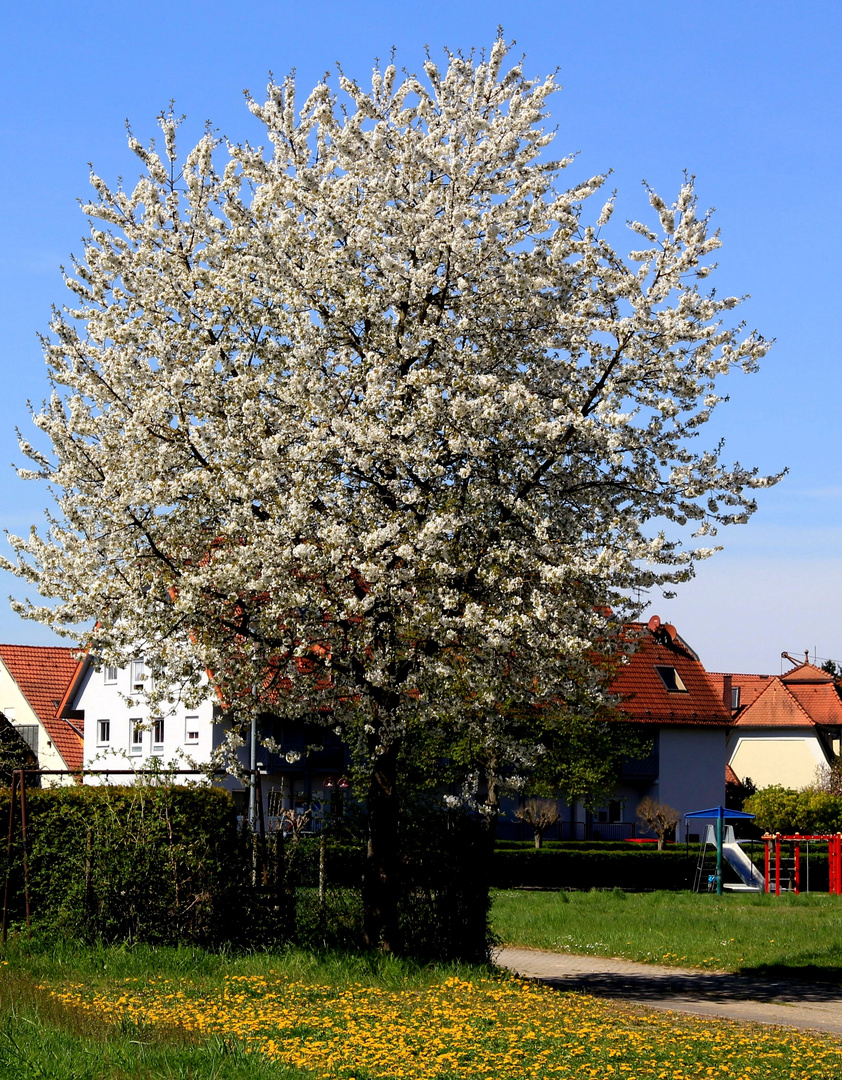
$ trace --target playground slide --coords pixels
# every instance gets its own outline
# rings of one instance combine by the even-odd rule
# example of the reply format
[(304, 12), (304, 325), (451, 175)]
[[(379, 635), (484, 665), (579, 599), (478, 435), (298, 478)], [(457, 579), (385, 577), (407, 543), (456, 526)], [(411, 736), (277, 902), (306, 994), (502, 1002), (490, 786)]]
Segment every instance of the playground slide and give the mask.
[(765, 891), (765, 877), (737, 843), (724, 843), (722, 849), (724, 857), (738, 875), (746, 887), (759, 891)]

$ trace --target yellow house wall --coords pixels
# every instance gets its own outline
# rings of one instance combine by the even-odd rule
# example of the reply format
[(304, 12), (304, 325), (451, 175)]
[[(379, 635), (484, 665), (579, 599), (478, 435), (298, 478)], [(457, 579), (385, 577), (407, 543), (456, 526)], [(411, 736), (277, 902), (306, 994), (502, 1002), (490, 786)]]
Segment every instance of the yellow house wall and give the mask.
[(815, 736), (752, 737), (739, 737), (730, 759), (730, 765), (740, 780), (750, 778), (758, 788), (777, 784), (790, 788), (801, 789), (815, 782), (817, 767), (828, 764), (822, 748)]
[[(45, 769), (66, 769), (66, 764), (58, 751), (53, 745), (48, 732), (32, 708), (4, 663), (0, 659), (0, 709), (16, 727), (37, 724), (39, 729), (38, 742), (38, 757), (40, 766)], [(44, 787), (74, 783), (73, 779), (68, 777), (44, 777)]]

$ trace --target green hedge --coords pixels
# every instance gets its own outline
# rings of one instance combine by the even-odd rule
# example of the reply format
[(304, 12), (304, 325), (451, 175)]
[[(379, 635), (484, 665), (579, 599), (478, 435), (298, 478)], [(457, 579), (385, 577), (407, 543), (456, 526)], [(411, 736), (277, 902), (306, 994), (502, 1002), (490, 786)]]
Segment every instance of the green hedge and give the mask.
[[(239, 925), (242, 904), (239, 892), (247, 860), (230, 795), (220, 788), (161, 785), (139, 785), (130, 787), (78, 786), (28, 791), (27, 797), (30, 910), (38, 926), (88, 940), (210, 943), (231, 938), (231, 930)], [(24, 906), (20, 820), (18, 816), (11, 870), (12, 917), (23, 918)], [(0, 790), (0, 819), (4, 833), (9, 811), (9, 790)], [(0, 859), (3, 882), (7, 874), (5, 844)]]
[[(125, 787), (87, 786), (33, 790), (27, 793), (30, 906), (34, 924), (42, 930), (88, 941), (264, 945), (294, 943), (310, 946), (354, 948), (362, 945), (361, 883), (365, 848), (327, 838), (280, 839), (275, 833), (264, 844), (239, 831), (232, 799), (224, 789), (153, 783)], [(400, 830), (399, 911), (402, 952), (423, 959), (483, 960), (487, 957), (489, 908), (487, 834), (475, 821), (420, 804), (404, 815)], [(11, 865), (11, 921), (20, 925), (24, 919), (23, 856), (19, 817)], [(8, 822), (9, 790), (0, 790), (0, 835)], [(0, 890), (7, 874), (5, 843), (0, 850)]]
[(692, 888), (699, 850), (677, 845), (660, 852), (641, 845), (628, 845), (619, 851), (614, 845), (568, 846), (558, 848), (522, 849), (499, 848), (495, 851), (491, 874), (491, 884), (498, 888), (514, 888), (521, 887), (582, 889), (615, 887), (630, 890), (676, 890)]

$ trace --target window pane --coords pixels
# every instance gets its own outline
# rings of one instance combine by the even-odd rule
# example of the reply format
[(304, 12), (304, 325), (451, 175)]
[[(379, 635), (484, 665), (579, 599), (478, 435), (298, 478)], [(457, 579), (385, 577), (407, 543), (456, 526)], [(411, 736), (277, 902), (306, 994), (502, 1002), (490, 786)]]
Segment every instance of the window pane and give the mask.
[[(15, 729), (34, 753), (37, 755), (39, 742), (39, 727), (37, 724), (29, 725), (15, 725)], [(8, 718), (8, 709), (6, 713)]]
[(141, 752), (143, 739), (143, 733), (142, 722), (136, 719), (130, 720), (131, 738), (131, 752), (136, 754)]

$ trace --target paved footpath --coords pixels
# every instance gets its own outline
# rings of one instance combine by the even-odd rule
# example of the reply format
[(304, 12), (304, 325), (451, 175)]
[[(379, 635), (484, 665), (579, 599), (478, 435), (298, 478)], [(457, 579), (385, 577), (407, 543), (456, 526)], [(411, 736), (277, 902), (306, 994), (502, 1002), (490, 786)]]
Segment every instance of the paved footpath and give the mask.
[(816, 1030), (842, 1035), (842, 986), (784, 980), (762, 980), (728, 973), (666, 967), (624, 960), (505, 947), (494, 952), (494, 963), (524, 977), (534, 978), (562, 990), (574, 990), (620, 1000), (627, 1004), (730, 1019)]

